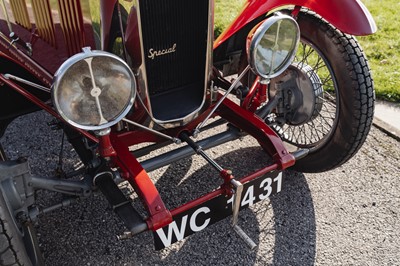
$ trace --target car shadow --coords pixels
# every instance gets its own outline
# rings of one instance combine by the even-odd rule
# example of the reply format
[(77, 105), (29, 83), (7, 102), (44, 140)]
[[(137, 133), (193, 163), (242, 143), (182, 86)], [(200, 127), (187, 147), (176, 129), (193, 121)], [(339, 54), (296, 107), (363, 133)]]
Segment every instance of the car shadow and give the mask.
[[(312, 196), (305, 177), (302, 173), (286, 170), (284, 174), (282, 191), (268, 199), (240, 212), (239, 225), (258, 246), (252, 252), (237, 234), (232, 230), (229, 217), (161, 251), (154, 251), (152, 232), (146, 232), (126, 241), (118, 241), (116, 235), (126, 230), (102, 194), (96, 193), (91, 197), (81, 200), (76, 204), (58, 209), (41, 216), (36, 227), (39, 234), (40, 246), (45, 258), (46, 265), (220, 265), (314, 265), (316, 250), (316, 224)], [(172, 209), (206, 193), (218, 187), (221, 182), (217, 172), (208, 165), (198, 156), (193, 156), (150, 173), (167, 207)], [(57, 147), (60, 137), (59, 133), (44, 134), (47, 125), (35, 128), (35, 132), (18, 130), (28, 121), (20, 119), (8, 130), (8, 134), (2, 139), (7, 145), (7, 152), (14, 159), (22, 154), (29, 157), (33, 173), (51, 175), (50, 169), (56, 166), (58, 161), (57, 151), (49, 147)], [(239, 178), (265, 165), (268, 161), (264, 152), (257, 146), (238, 148), (233, 144), (226, 144), (222, 149), (206, 151), (220, 164), (225, 168), (232, 169), (235, 176)], [(44, 207), (59, 203), (62, 198), (60, 194), (44, 191), (37, 191), (38, 207)], [(31, 115), (28, 120), (39, 125), (47, 121), (43, 115)], [(69, 159), (70, 149), (66, 149), (65, 166), (73, 168), (77, 159)], [(20, 140), (22, 132), (22, 138), (28, 140), (35, 136), (35, 142), (26, 146)], [(141, 202), (131, 191), (133, 198), (133, 204), (143, 209)]]
[[(152, 257), (155, 263), (166, 265), (176, 264), (178, 261), (189, 262), (193, 265), (209, 265), (213, 264), (224, 265), (313, 265), (315, 260), (316, 246), (316, 224), (312, 196), (305, 177), (302, 173), (289, 170), (284, 172), (283, 187), (281, 192), (273, 196), (268, 200), (256, 204), (250, 208), (242, 211), (239, 216), (239, 224), (252, 240), (258, 245), (252, 252), (245, 243), (236, 234), (230, 226), (231, 218), (227, 218), (184, 240), (175, 244), (163, 251), (154, 252)], [(198, 162), (191, 159), (186, 159), (177, 163), (171, 164), (157, 181), (156, 185), (169, 208), (174, 208), (206, 193), (216, 188), (216, 184), (221, 184), (218, 174), (209, 164), (196, 169)], [(236, 177), (244, 176), (250, 173), (251, 168), (258, 169), (264, 165), (259, 159), (265, 157), (265, 153), (258, 147), (249, 147), (227, 153), (215, 160), (228, 169), (233, 169)], [(245, 161), (248, 166), (243, 166)], [(192, 172), (192, 167), (197, 170)], [(187, 177), (182, 180), (182, 176)]]
[[(102, 194), (95, 194), (91, 197), (83, 200), (78, 204), (69, 206), (47, 214), (40, 218), (38, 230), (46, 265), (205, 265), (313, 265), (315, 260), (316, 238), (315, 216), (311, 194), (305, 176), (301, 173), (288, 170), (284, 172), (282, 191), (268, 199), (240, 212), (239, 225), (257, 245), (256, 250), (250, 250), (240, 237), (232, 230), (230, 217), (208, 227), (200, 232), (186, 238), (161, 251), (154, 251), (152, 232), (146, 232), (126, 241), (118, 241), (116, 235), (126, 230)], [(199, 167), (193, 174), (191, 169), (196, 167), (196, 162), (191, 159), (186, 159), (167, 167), (155, 184), (168, 208), (173, 208), (216, 188), (216, 184), (221, 184), (217, 173), (208, 165)], [(240, 158), (236, 152), (231, 152), (216, 160), (223, 165), (227, 162), (232, 165), (241, 165)], [(260, 153), (258, 149), (246, 148), (240, 150), (240, 153)], [(47, 201), (51, 196), (44, 191), (40, 195), (40, 202)], [(133, 201), (134, 206), (144, 209), (140, 199), (136, 197)], [(238, 175), (244, 169), (234, 172)], [(182, 180), (186, 173), (190, 173)], [(160, 173), (151, 173), (156, 176)]]

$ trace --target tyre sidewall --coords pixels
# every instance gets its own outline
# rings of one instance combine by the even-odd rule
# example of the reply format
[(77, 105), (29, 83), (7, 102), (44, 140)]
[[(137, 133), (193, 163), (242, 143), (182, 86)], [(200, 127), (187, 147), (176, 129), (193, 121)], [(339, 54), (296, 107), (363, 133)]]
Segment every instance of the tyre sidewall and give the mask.
[(7, 239), (8, 243), (9, 244), (5, 244), (7, 252), (0, 254), (0, 265), (6, 261), (10, 261), (14, 260), (22, 265), (32, 265), (26, 250), (21, 232), (16, 226), (15, 221), (13, 217), (10, 212), (7, 202), (1, 189), (0, 190), (0, 224), (1, 222), (0, 230), (0, 234), (3, 239)]
[[(362, 64), (359, 65), (360, 69), (353, 63), (356, 59), (351, 57), (359, 56), (354, 53), (354, 49), (360, 49), (353, 37), (341, 33), (320, 18), (307, 13), (299, 15), (298, 21), (301, 32), (301, 37), (314, 45), (323, 55), (332, 69), (336, 84), (339, 101), (336, 103), (339, 108), (337, 115), (337, 122), (334, 126), (332, 134), (321, 146), (316, 148), (306, 157), (298, 161), (294, 167), (294, 169), (304, 172), (320, 172), (329, 170), (342, 164), (354, 155), (364, 141), (369, 130), (372, 120), (372, 114), (370, 120), (365, 122), (366, 130), (360, 123), (361, 115), (361, 94), (360, 90), (366, 90), (367, 88), (360, 87), (356, 73), (362, 73)], [(366, 133), (360, 138), (359, 130), (364, 130)], [(362, 57), (357, 60), (364, 60), (367, 68), (366, 60)]]

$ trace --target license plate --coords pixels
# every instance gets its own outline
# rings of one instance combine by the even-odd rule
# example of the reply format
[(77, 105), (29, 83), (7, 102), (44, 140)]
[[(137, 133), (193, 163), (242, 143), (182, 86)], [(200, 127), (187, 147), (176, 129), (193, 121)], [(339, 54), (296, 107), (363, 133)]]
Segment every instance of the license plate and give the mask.
[[(155, 249), (158, 250), (165, 248), (178, 241), (190, 235), (201, 231), (213, 224), (231, 215), (232, 215), (233, 200), (234, 196), (229, 198), (224, 195), (219, 195), (200, 204), (186, 211), (173, 216), (173, 221), (168, 225), (155, 231), (154, 233)], [(261, 176), (243, 184), (243, 189), (240, 209), (246, 208), (281, 191), (282, 185), (282, 172), (274, 171)]]

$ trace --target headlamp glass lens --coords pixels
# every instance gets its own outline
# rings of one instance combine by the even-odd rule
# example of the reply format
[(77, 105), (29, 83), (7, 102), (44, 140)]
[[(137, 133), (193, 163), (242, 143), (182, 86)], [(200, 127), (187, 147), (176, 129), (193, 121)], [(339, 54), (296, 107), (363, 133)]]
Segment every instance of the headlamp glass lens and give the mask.
[(100, 129), (108, 127), (118, 122), (128, 110), (132, 106), (136, 91), (134, 79), (133, 75), (129, 68), (119, 60), (113, 57), (107, 56), (88, 56), (74, 62), (63, 71), (53, 90), (53, 98), (56, 107), (61, 116), (68, 122), (78, 127), (85, 129)]
[(251, 67), (255, 73), (265, 78), (271, 78), (276, 76), (283, 72), (290, 64), (296, 51), (299, 40), (299, 29), (296, 22), (290, 17), (285, 15), (281, 15), (268, 19), (256, 26), (251, 33), (250, 39), (249, 60)]

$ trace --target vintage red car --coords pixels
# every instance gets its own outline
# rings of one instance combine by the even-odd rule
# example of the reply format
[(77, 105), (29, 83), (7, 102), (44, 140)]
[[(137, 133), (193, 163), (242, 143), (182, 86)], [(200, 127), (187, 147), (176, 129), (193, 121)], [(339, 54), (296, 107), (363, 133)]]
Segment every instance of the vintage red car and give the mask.
[[(315, 1), (297, 0), (248, 0), (235, 20), (218, 38), (214, 38), (214, 1), (116, 0), (0, 0), (0, 137), (4, 134), (9, 124), (16, 118), (38, 110), (44, 110), (56, 118), (51, 128), (62, 130), (84, 165), (84, 171), (69, 173), (60, 168), (56, 177), (45, 177), (39, 173), (31, 174), (27, 158), (9, 158), (0, 148), (0, 219), (0, 265), (42, 265), (43, 261), (33, 224), (42, 213), (55, 210), (64, 204), (58, 204), (41, 209), (35, 204), (35, 190), (49, 190), (64, 194), (69, 203), (100, 190), (127, 227), (120, 239), (130, 238), (144, 231), (154, 231), (155, 249), (162, 249), (231, 215), (233, 229), (253, 248), (255, 244), (237, 224), (239, 210), (249, 205), (249, 194), (253, 204), (281, 191), (283, 182), (282, 171), (290, 167), (301, 172), (323, 172), (342, 165), (356, 153), (366, 138), (372, 123), (374, 104), (373, 80), (364, 53), (354, 36), (373, 34), (377, 28), (367, 8), (358, 0)], [(148, 173), (194, 154), (202, 156), (221, 178), (213, 190), (174, 209), (168, 209)], [(246, 176), (236, 176), (234, 170), (219, 164), (206, 150), (246, 135), (252, 136), (272, 162)], [(147, 212), (145, 217), (135, 209), (116, 184), (121, 179), (128, 181), (140, 197)], [(226, 124), (223, 130), (205, 138), (204, 131)], [(156, 155), (139, 163), (138, 158), (151, 152)], [(164, 154), (158, 150), (168, 145), (176, 147)]]

